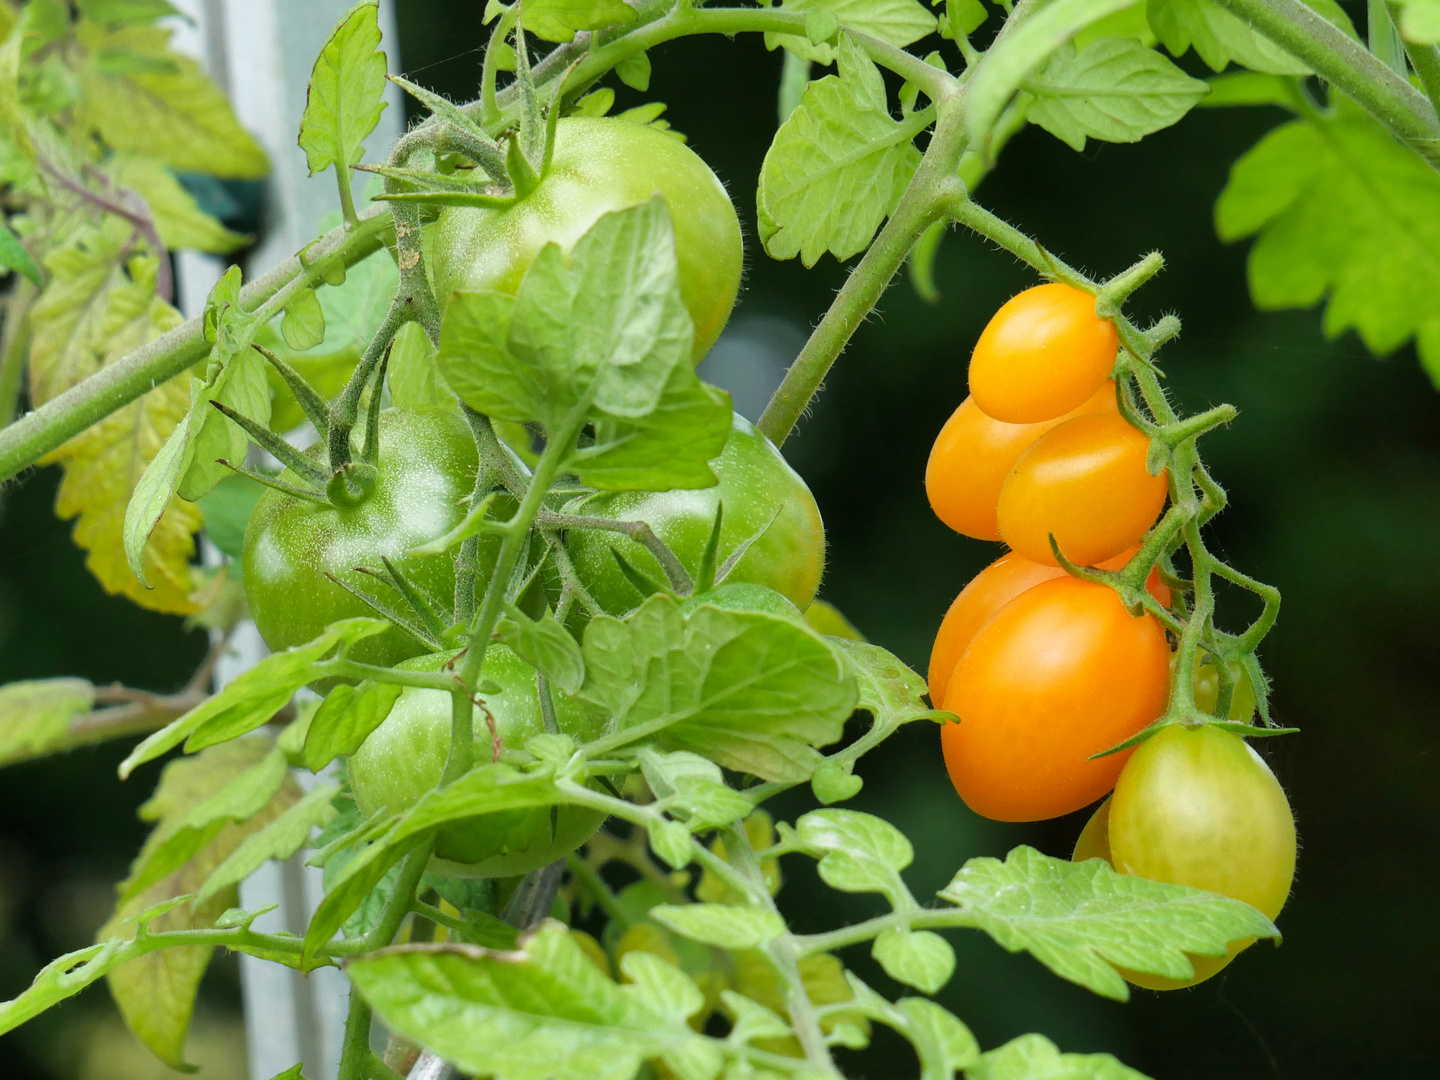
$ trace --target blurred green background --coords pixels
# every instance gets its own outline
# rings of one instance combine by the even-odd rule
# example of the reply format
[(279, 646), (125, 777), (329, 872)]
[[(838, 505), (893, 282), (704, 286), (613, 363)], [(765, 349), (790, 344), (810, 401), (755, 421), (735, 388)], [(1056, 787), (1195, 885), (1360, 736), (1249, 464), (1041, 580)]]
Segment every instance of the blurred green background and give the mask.
[[(1437, 998), (1440, 796), (1433, 645), (1440, 636), (1440, 399), (1408, 349), (1379, 362), (1350, 337), (1326, 342), (1316, 312), (1255, 314), (1244, 286), (1245, 247), (1218, 243), (1210, 212), (1233, 160), (1283, 117), (1270, 109), (1200, 111), (1136, 147), (1093, 143), (1079, 156), (1038, 129), (1018, 136), (979, 198), (1077, 266), (1109, 275), (1153, 248), (1165, 253), (1169, 267), (1132, 302), (1141, 321), (1176, 312), (1186, 332), (1160, 356), (1174, 397), (1190, 412), (1229, 400), (1241, 418), (1202, 444), (1232, 503), (1212, 527), (1215, 549), (1285, 595), (1279, 625), (1263, 647), (1277, 718), (1304, 731), (1260, 746), (1291, 796), (1303, 841), (1295, 892), (1281, 919), (1284, 947), (1258, 946), (1200, 988), (1164, 995), (1139, 991), (1127, 1006), (1100, 1000), (976, 935), (956, 936), (960, 968), (939, 999), (971, 1025), (985, 1046), (1037, 1029), (1070, 1050), (1108, 1050), (1155, 1078), (1433, 1077), (1440, 1062)], [(813, 487), (826, 519), (831, 550), (823, 593), (867, 634), (923, 673), (933, 632), (952, 597), (999, 549), (954, 535), (929, 513), (922, 484), (929, 443), (964, 394), (967, 354), (990, 312), (1035, 279), (1008, 256), (958, 232), (946, 238), (935, 269), (942, 300), (927, 306), (900, 280), (860, 331), (786, 452)], [(683, 41), (657, 51), (648, 94), (619, 89), (622, 106), (655, 99), (731, 189), (746, 229), (750, 272), (729, 332), (703, 371), (734, 390), (738, 407), (752, 416), (844, 277), (829, 257), (811, 271), (765, 258), (754, 235), (754, 179), (774, 128), (780, 58), (749, 39)], [(51, 957), (89, 942), (144, 831), (133, 812), (155, 778), (153, 769), (122, 785), (114, 777), (124, 747), (100, 747), (0, 773), (0, 998), (11, 996)], [(57, 475), (43, 468), (6, 489), (0, 521), (0, 680), (69, 674), (168, 691), (179, 687), (205, 651), (205, 635), (102, 594), (51, 509)], [(865, 789), (852, 805), (891, 818), (913, 839), (918, 856), (908, 876), (920, 896), (941, 888), (964, 859), (1030, 843), (1053, 855), (1067, 855), (1084, 815), (1038, 825), (1001, 825), (970, 815), (947, 784), (934, 727), (914, 725), (864, 762)], [(86, 1079), (161, 1076), (117, 1028), (102, 987), (0, 1042), (0, 1076)], [(410, 77), (459, 100), (474, 96), (482, 32), (473, 6), (413, 0), (401, 4), (401, 50)], [(240, 1077), (234, 961), (219, 961), (207, 984), (193, 1049), (208, 1078)], [(782, 895), (800, 930), (824, 928), (869, 914), (865, 899), (835, 895), (796, 865)], [(908, 1049), (879, 1035), (875, 1047), (846, 1061), (854, 1076), (913, 1076)], [(1222, 596), (1222, 622), (1236, 628), (1255, 612), (1245, 595)], [(845, 958), (877, 986), (899, 991), (855, 949)], [(787, 818), (808, 808), (799, 795), (775, 809)]]

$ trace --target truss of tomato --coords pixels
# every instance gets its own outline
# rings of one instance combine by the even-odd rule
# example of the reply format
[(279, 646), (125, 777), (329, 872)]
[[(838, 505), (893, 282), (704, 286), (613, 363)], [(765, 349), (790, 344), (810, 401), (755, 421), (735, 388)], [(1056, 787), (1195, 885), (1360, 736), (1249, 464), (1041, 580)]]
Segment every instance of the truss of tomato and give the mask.
[[(710, 463), (719, 483), (709, 488), (660, 492), (604, 492), (569, 507), (574, 514), (647, 523), (693, 575), (699, 570), (719, 506), (723, 508), (718, 554), (721, 563), (746, 540), (760, 534), (724, 579), (724, 584), (752, 584), (770, 588), (804, 612), (816, 595), (824, 565), (824, 531), (819, 509), (806, 483), (783, 458), (778, 449), (745, 419), (737, 415), (722, 453)], [(572, 529), (567, 536), (568, 551), (583, 584), (604, 611), (619, 615), (637, 606), (644, 597), (622, 570), (612, 551), (657, 582), (666, 580), (659, 563), (643, 545), (619, 533), (595, 529)]]
[[(246, 528), (242, 573), (250, 611), (267, 646), (275, 652), (309, 641), (334, 621), (355, 616), (375, 616), (374, 610), (327, 575), (401, 609), (403, 599), (376, 578), (355, 568), (382, 569), (382, 557), (389, 558), (411, 582), (434, 598), (442, 611), (451, 606), (456, 581), (452, 559), (411, 555), (410, 550), (440, 536), (459, 523), (475, 483), (477, 456), (474, 440), (458, 412), (426, 408), (388, 410), (380, 416), (378, 472), (373, 489), (357, 506), (333, 506), (270, 489), (258, 501)], [(426, 646), (396, 627), (354, 644), (348, 656), (356, 661), (387, 666), (426, 652)], [(486, 537), (480, 565), (493, 564), (499, 541)], [(325, 447), (318, 442), (309, 453), (321, 462)], [(301, 482), (286, 471), (279, 479), (293, 484)]]
[(1129, 752), (1089, 760), (1091, 756), (1131, 737), (1163, 713), (1167, 699), (1170, 654), (1164, 631), (1152, 615), (1130, 616), (1115, 591), (1107, 586), (1064, 576), (1032, 586), (1010, 601), (979, 629), (956, 665), (943, 705), (960, 719), (942, 726), (942, 748), (950, 779), (965, 803), (982, 816), (1009, 821), (1043, 820), (1076, 811), (1100, 798), (1113, 786)]
[[(386, 717), (348, 761), (350, 784), (360, 812), (368, 817), (383, 807), (396, 813), (407, 809), (439, 784), (449, 755), (452, 695), (440, 690), (405, 688)], [(520, 875), (564, 857), (596, 832), (604, 815), (581, 807), (563, 806), (500, 811), (454, 822), (441, 829), (435, 846), (436, 857), (457, 865), (447, 868), (466, 877), (495, 877)], [(493, 642), (486, 650), (483, 680), (499, 688), (480, 697), (495, 720), (496, 733), (507, 749), (522, 749), (528, 739), (546, 731), (536, 688), (536, 671), (505, 646)], [(599, 736), (605, 717), (555, 691), (556, 718), (561, 731), (582, 742)], [(475, 761), (482, 764), (492, 761), (493, 745), (486, 714), (477, 706), (473, 714)], [(439, 672), (454, 654), (427, 654), (399, 665), (404, 670)]]
[(567, 251), (604, 214), (633, 206), (661, 194), (672, 216), (681, 292), (695, 326), (694, 358), (698, 363), (719, 336), (735, 304), (743, 267), (742, 239), (737, 215), (724, 186), (697, 154), (671, 135), (650, 126), (619, 119), (572, 117), (558, 121), (552, 160), (538, 186), (512, 206), (501, 209), (470, 207), (443, 207), (427, 238), (428, 258), (436, 294), (443, 306), (454, 291), (494, 290), (513, 294), (541, 248), (554, 241)]

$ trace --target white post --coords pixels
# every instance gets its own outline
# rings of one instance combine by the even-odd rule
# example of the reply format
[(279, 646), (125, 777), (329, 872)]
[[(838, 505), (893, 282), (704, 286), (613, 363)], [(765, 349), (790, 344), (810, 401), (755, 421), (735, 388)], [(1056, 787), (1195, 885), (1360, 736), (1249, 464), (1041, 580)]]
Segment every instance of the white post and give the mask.
[[(297, 251), (317, 235), (320, 220), (339, 204), (332, 172), (311, 178), (297, 138), (311, 67), (331, 27), (353, 0), (174, 0), (189, 22), (173, 19), (174, 47), (201, 60), (230, 98), (241, 122), (254, 134), (271, 158), (260, 240), (246, 258), (247, 278)], [(310, 1080), (328, 1080), (337, 1074), (346, 1010), (347, 980), (334, 968), (323, 968), (304, 977), (284, 967), (244, 956), (240, 957), (250, 1080), (268, 1080), (301, 1061)], [(320, 871), (297, 859), (268, 863), (241, 886), (241, 904), (247, 911), (278, 904), (277, 909), (257, 922), (257, 929), (302, 934), (323, 893)], [(198, 315), (225, 266), (219, 258), (183, 251), (176, 258), (178, 302), (185, 316)], [(217, 689), (263, 657), (266, 650), (252, 622), (245, 622), (234, 633), (229, 651), (216, 668)], [(368, 143), (373, 159), (404, 133), (403, 107), (397, 87), (390, 86), (389, 107)], [(399, 71), (393, 0), (380, 0), (380, 21), (391, 71)], [(296, 778), (308, 785), (314, 778), (301, 771)]]

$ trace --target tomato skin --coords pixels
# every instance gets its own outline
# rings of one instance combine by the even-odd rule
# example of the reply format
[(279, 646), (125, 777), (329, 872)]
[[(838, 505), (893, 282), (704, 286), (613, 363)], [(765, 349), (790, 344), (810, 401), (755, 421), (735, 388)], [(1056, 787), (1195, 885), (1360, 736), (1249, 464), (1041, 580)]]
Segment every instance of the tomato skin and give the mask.
[[(778, 517), (747, 551), (722, 584), (756, 584), (775, 590), (803, 612), (816, 596), (824, 564), (824, 532), (819, 510), (806, 484), (768, 439), (738, 414), (722, 453), (710, 463), (719, 483), (711, 488), (657, 492), (602, 492), (571, 508), (574, 513), (620, 520), (645, 520), (692, 574), (698, 570), (720, 502), (724, 506), (719, 552), (721, 562), (739, 545)], [(619, 569), (611, 553), (612, 547), (634, 566), (662, 583), (666, 578), (650, 551), (622, 534), (595, 530), (570, 530), (567, 542), (570, 556), (583, 583), (604, 610), (617, 616), (636, 607), (644, 599)]]
[(961, 718), (941, 728), (946, 767), (957, 791), (973, 811), (1000, 821), (1034, 821), (1065, 815), (1094, 802), (1112, 787), (1128, 755), (1128, 751), (1091, 761), (1087, 758), (1132, 736), (1164, 712), (1167, 700), (1169, 651), (1163, 629), (1152, 616), (1130, 617), (1113, 589), (1067, 576), (1035, 585), (1007, 604), (979, 630), (955, 667), (942, 707)]
[[(938, 708), (943, 701), (955, 666), (977, 632), (994, 614), (1018, 595), (1041, 582), (1067, 576), (1063, 568), (1036, 563), (1010, 551), (976, 575), (957, 597), (948, 610), (937, 633), (930, 659), (928, 678), (931, 701)], [(1160, 582), (1158, 571), (1152, 570), (1146, 587), (1164, 606), (1170, 604), (1170, 590)], [(1099, 569), (1118, 570), (1133, 556), (1135, 548), (1099, 565)]]
[(979, 408), (994, 419), (1013, 424), (1029, 424), (1053, 419), (1083, 404), (1110, 374), (1118, 353), (1118, 338), (1113, 324), (1095, 314), (1095, 296), (1064, 284), (1050, 283), (1027, 289), (1004, 304), (985, 327), (972, 354), (969, 370), (970, 392)]
[[(381, 556), (389, 557), (410, 579), (447, 607), (454, 597), (454, 567), (450, 557), (409, 555), (410, 549), (441, 536), (461, 520), (465, 511), (459, 503), (472, 492), (478, 465), (474, 440), (459, 414), (445, 409), (390, 409), (381, 413), (378, 476), (372, 495), (355, 507), (320, 506), (268, 488), (257, 504), (246, 529), (242, 564), (247, 600), (258, 628), (268, 647), (276, 652), (309, 641), (337, 619), (375, 615), (375, 611), (324, 575), (328, 573), (403, 610), (403, 601), (375, 578), (355, 571), (357, 565), (381, 570)], [(389, 666), (427, 651), (425, 646), (393, 626), (380, 634), (355, 643), (348, 655), (356, 661)], [(493, 537), (482, 541), (481, 566), (493, 565), (499, 545)], [(293, 484), (305, 483), (287, 470), (281, 479)], [(317, 443), (310, 454), (323, 461), (324, 446)]]
[[(1201, 662), (1202, 653), (1198, 649), (1193, 670), (1192, 684), (1195, 703), (1201, 711), (1214, 715), (1219, 697), (1219, 673), (1212, 662)], [(1256, 697), (1248, 676), (1238, 664), (1230, 664), (1231, 672), (1235, 681), (1228, 714), (1224, 719), (1247, 724), (1252, 722), (1257, 706)]]
[[(1293, 815), (1283, 790), (1263, 759), (1238, 735), (1210, 726), (1167, 726), (1137, 748), (1122, 772), (1109, 805), (1108, 841), (1113, 864), (1118, 872), (1205, 889), (1249, 903), (1273, 921), (1285, 905), (1294, 877), (1297, 841)], [(1128, 980), (1155, 990), (1191, 986), (1218, 972), (1254, 939), (1232, 942), (1227, 957), (1193, 957), (1197, 974), (1190, 980), (1175, 980), (1125, 971)]]
[(936, 515), (955, 531), (978, 539), (997, 540), (1001, 538), (996, 516), (1000, 493), (1006, 479), (1019, 457), (1040, 437), (1065, 420), (1075, 416), (1117, 411), (1114, 382), (1107, 379), (1087, 401), (1064, 416), (1033, 424), (1009, 424), (989, 417), (968, 397), (944, 425), (933, 446), (926, 467), (925, 481), (928, 500)]
[[(397, 813), (413, 805), (439, 783), (448, 757), (451, 725), (451, 695), (443, 690), (405, 688), (386, 717), (348, 761), (349, 778), (358, 809), (367, 817), (383, 807)], [(450, 824), (438, 833), (435, 856), (463, 866), (463, 876), (491, 877), (521, 875), (564, 856), (591, 836), (603, 821), (603, 814), (584, 808), (564, 806), (557, 808), (553, 839), (549, 808), (497, 812)], [(496, 730), (508, 748), (520, 749), (528, 739), (545, 731), (535, 686), (535, 670), (505, 646), (493, 642), (486, 651), (483, 679), (499, 684), (502, 691), (482, 696), (496, 721)], [(553, 690), (560, 730), (582, 742), (597, 737), (604, 727), (604, 717)], [(492, 757), (491, 737), (485, 714), (477, 706), (473, 720), (476, 763), (488, 763)], [(405, 670), (438, 671), (456, 654), (427, 654), (399, 665)]]
[(1052, 533), (1063, 554), (1076, 565), (1095, 565), (1139, 543), (1163, 509), (1168, 489), (1166, 472), (1151, 477), (1145, 467), (1149, 440), (1117, 414), (1080, 416), (1058, 426), (1035, 442), (1019, 459), (1002, 487), (997, 513), (1001, 535), (1010, 547), (1036, 562), (1056, 564), (1048, 539)]
[(698, 363), (718, 337), (734, 307), (743, 268), (742, 240), (737, 215), (724, 186), (699, 156), (680, 141), (652, 127), (616, 119), (572, 117), (558, 121), (551, 169), (535, 190), (514, 206), (502, 210), (471, 207), (443, 207), (426, 240), (435, 293), (443, 309), (454, 291), (496, 290), (514, 295), (527, 269), (546, 243), (558, 242), (567, 253), (601, 215), (643, 203), (658, 193), (664, 197), (672, 215), (682, 295), (695, 325), (694, 359)]

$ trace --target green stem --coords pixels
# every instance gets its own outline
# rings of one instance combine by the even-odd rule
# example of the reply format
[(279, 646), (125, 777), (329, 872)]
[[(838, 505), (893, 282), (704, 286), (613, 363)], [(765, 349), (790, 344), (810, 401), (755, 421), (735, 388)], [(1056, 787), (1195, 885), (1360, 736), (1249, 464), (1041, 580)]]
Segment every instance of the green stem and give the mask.
[(359, 680), (368, 679), (375, 682), (416, 688), (438, 690), (449, 692), (454, 688), (454, 677), (445, 673), (411, 671), (362, 663), (343, 658), (337, 658), (317, 664), (314, 671), (315, 679), (341, 678)]
[(4, 303), (4, 321), (3, 334), (0, 338), (0, 428), (7, 426), (15, 419), (22, 387), (30, 339), (29, 310), (38, 294), (38, 289), (28, 279), (18, 278), (11, 294)]
[[(1440, 46), (1433, 44), (1403, 42), (1406, 53), (1426, 95), (1435, 108), (1440, 109)], [(1401, 15), (1400, 4), (1391, 0), (1387, 6), (1392, 19), (1398, 27)]]
[(340, 1060), (338, 1068), (337, 1080), (369, 1080), (372, 1051), (369, 1044), (372, 1011), (352, 982)]
[(406, 856), (392, 894), (387, 903), (379, 923), (363, 939), (362, 952), (373, 951), (391, 944), (412, 907), (418, 885), (428, 865), (434, 843), (433, 838), (423, 841)]
[(354, 227), (358, 222), (353, 193), (351, 170), (346, 166), (337, 161), (334, 165), (343, 220), (347, 226)]
[(1365, 109), (1427, 163), (1440, 172), (1440, 119), (1430, 101), (1407, 81), (1348, 35), (1300, 0), (1216, 0), (1222, 6), (1308, 65), (1311, 69)]

